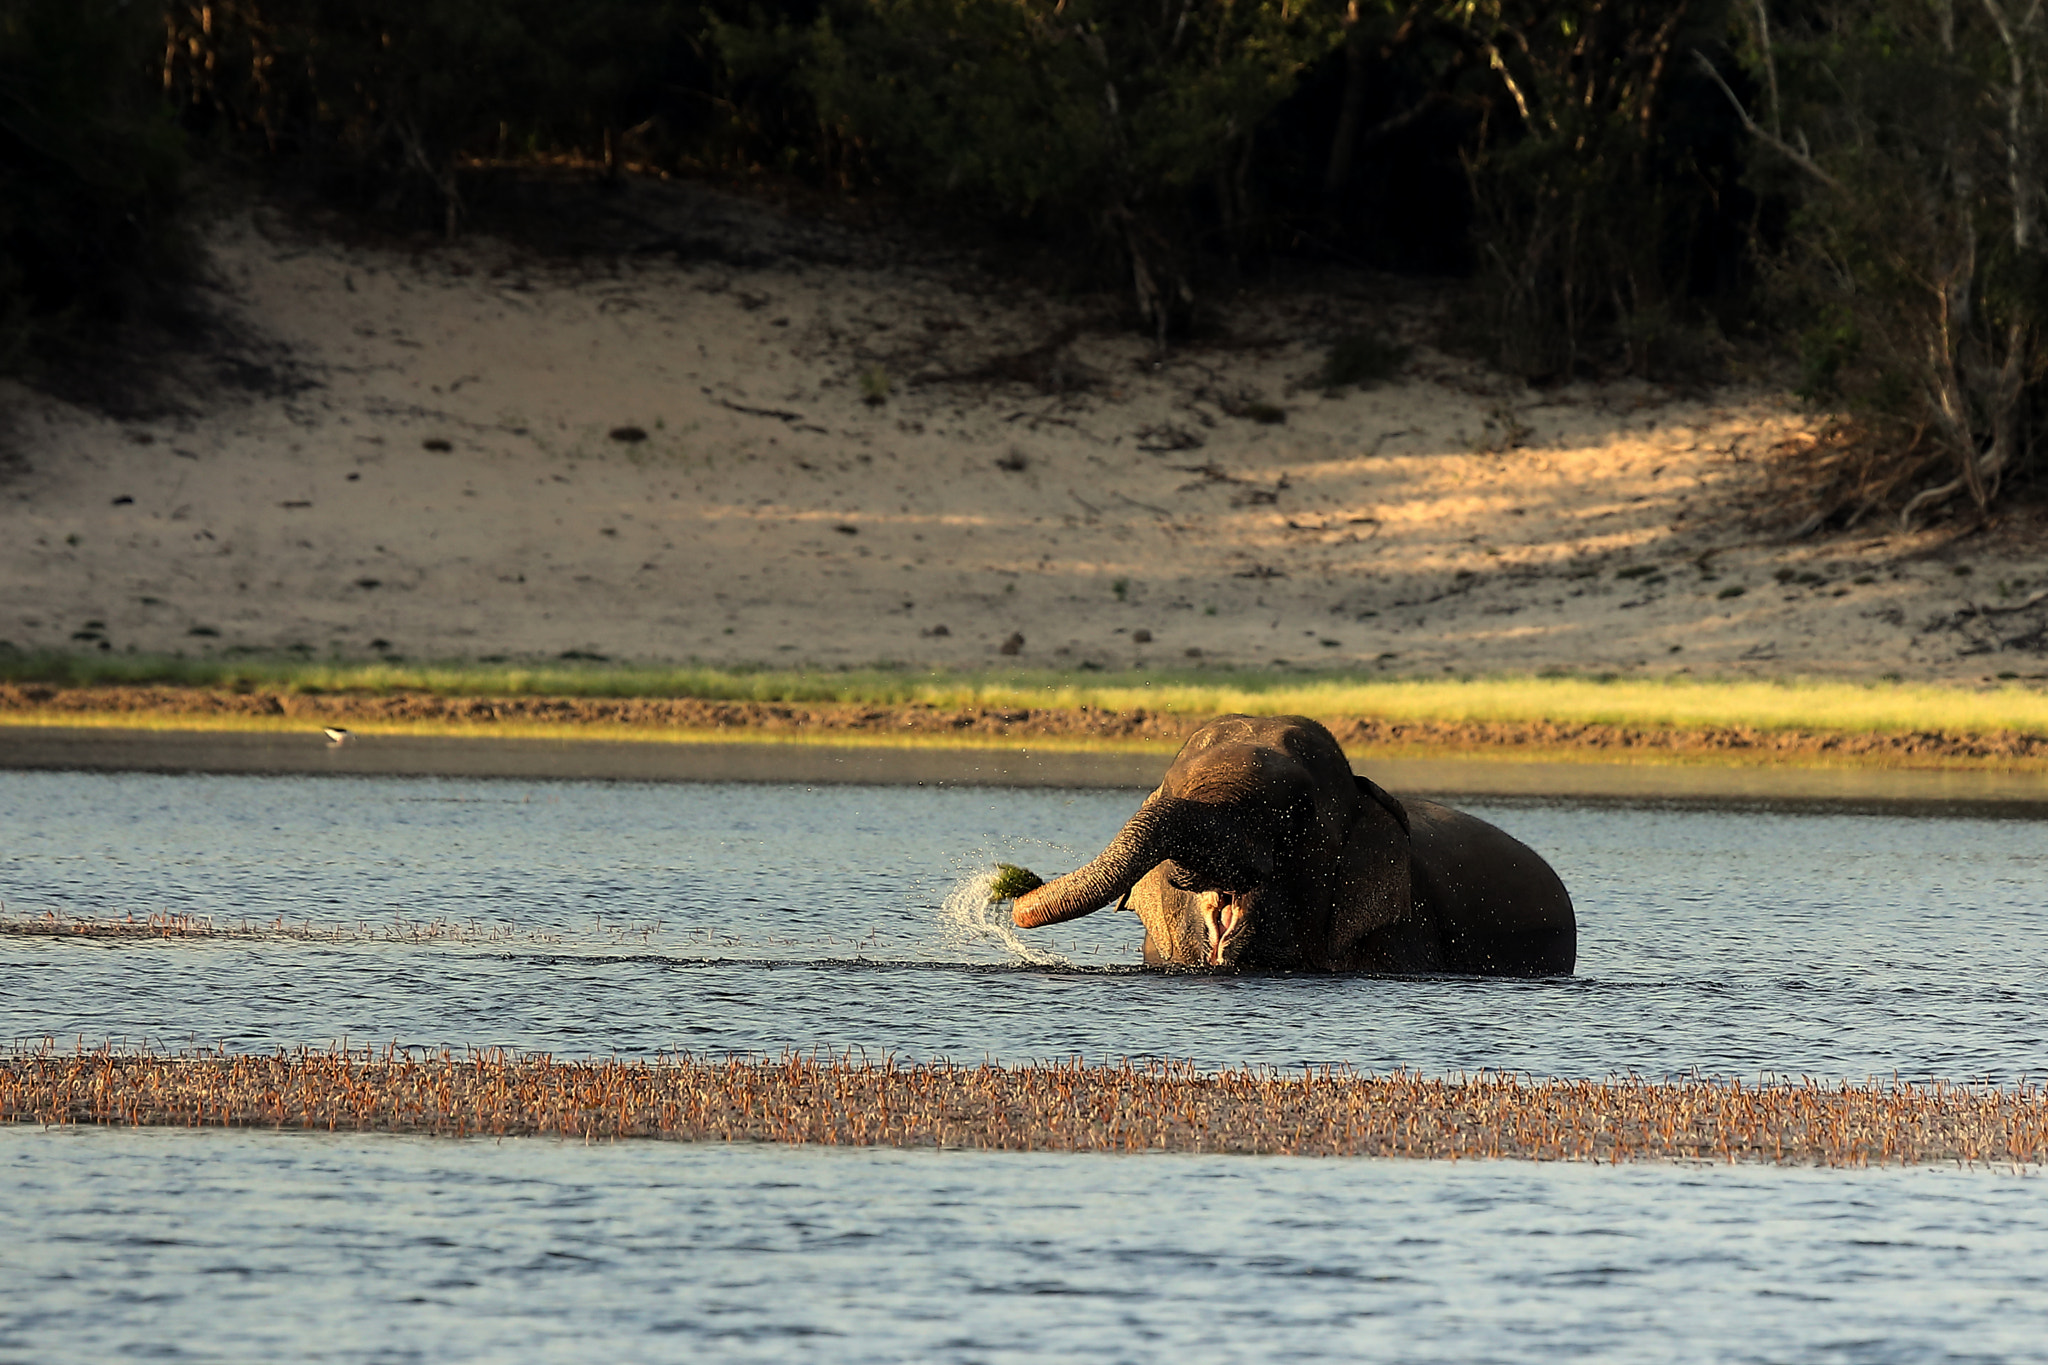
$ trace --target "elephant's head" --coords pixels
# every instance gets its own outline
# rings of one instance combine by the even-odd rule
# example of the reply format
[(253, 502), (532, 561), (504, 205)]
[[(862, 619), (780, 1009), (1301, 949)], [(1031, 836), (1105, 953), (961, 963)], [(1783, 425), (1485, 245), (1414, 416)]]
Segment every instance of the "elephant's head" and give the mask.
[(1270, 744), (1219, 744), (1182, 756), (1112, 842), (1090, 863), (1016, 900), (1012, 922), (1024, 929), (1067, 921), (1119, 902), (1146, 880), (1145, 903), (1138, 907), (1160, 949), (1170, 960), (1215, 966), (1286, 965), (1300, 954), (1300, 910), (1312, 894), (1303, 877), (1313, 878), (1316, 858), (1303, 856), (1319, 827), (1315, 779), (1297, 759)]

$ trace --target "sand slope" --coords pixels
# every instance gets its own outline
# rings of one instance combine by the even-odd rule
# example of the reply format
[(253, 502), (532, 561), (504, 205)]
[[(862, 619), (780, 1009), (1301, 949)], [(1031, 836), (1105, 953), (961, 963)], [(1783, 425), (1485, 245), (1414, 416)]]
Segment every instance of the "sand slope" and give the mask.
[[(1782, 545), (1757, 526), (1766, 454), (1818, 420), (1783, 397), (1747, 390), (1687, 401), (1643, 384), (1536, 392), (1420, 345), (1397, 383), (1329, 398), (1308, 382), (1334, 333), (1368, 324), (1420, 341), (1426, 321), (1374, 294), (1232, 304), (1233, 345), (1188, 345), (1157, 363), (1142, 338), (1080, 328), (1101, 306), (1030, 299), (957, 265), (873, 265), (777, 248), (771, 212), (724, 204), (724, 230), (767, 247), (552, 265), (488, 239), (412, 254), (308, 238), (259, 216), (222, 223), (211, 238), (224, 291), (253, 327), (288, 347), (306, 387), (215, 399), (185, 417), (125, 425), (13, 389), (7, 395), (30, 468), (0, 485), (0, 637), (18, 648), (247, 649), (432, 658), (588, 654), (721, 663), (1101, 666), (1288, 663), (1405, 673), (1563, 669), (1967, 680), (2048, 673), (2048, 600), (2024, 610), (1970, 616), (1973, 602), (2011, 608), (2048, 585), (2048, 546), (1983, 536), (1913, 559), (1921, 543), (1866, 537)], [(864, 403), (864, 374), (889, 380), (887, 401)], [(1261, 402), (1284, 410), (1284, 424), (1254, 420)]]

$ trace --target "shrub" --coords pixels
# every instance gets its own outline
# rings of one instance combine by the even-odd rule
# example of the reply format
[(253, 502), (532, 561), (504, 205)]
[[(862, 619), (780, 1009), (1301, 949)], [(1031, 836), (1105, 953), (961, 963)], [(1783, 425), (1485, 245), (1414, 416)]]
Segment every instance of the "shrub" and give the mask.
[(162, 47), (157, 15), (147, 4), (110, 0), (16, 0), (0, 9), (0, 369), (23, 369), (136, 316), (183, 276), (190, 252), (177, 218), (185, 166), (180, 135), (161, 104), (151, 63)]
[(1409, 358), (1411, 347), (1389, 342), (1374, 334), (1356, 333), (1341, 337), (1330, 347), (1318, 376), (1319, 385), (1327, 390), (1339, 390), (1352, 387), (1366, 388), (1392, 377)]
[(168, 83), (181, 105), (206, 111), (229, 134), (252, 135), (264, 151), (305, 168), (329, 183), (349, 181), (362, 197), (389, 210), (425, 199), (446, 235), (454, 236), (464, 215), (459, 173), (462, 156), (493, 145), (509, 112), (530, 108), (548, 85), (544, 51), (528, 31), (520, 5), (488, 0), (222, 0), (214, 5), (171, 4), (166, 12), (171, 31)]
[(1565, 378), (1584, 367), (1596, 338), (1617, 342), (1621, 369), (1654, 372), (1685, 341), (1685, 304), (1698, 258), (1712, 246), (1699, 238), (1741, 167), (1728, 151), (1734, 122), (1707, 78), (1686, 59), (1695, 49), (1720, 47), (1730, 25), (1727, 0), (1478, 0), (1460, 7), (1472, 52), (1469, 97), (1483, 102), (1483, 118), (1462, 153), (1472, 194), (1480, 328), (1500, 365), (1533, 378)]
[(1304, 68), (1333, 47), (1340, 35), (1335, 6), (1261, 1), (1160, 6), (1093, 0), (838, 0), (807, 28), (762, 22), (718, 25), (715, 39), (739, 79), (763, 81), (780, 71), (808, 95), (819, 121), (821, 150), (845, 179), (866, 175), (927, 198), (963, 203), (1108, 243), (1124, 263), (1138, 314), (1162, 336), (1194, 303), (1197, 197), (1212, 210), (1214, 246), (1231, 253), (1252, 244), (1259, 215), (1254, 192), (1253, 139), (1272, 110), (1290, 93)]
[(325, 190), (402, 220), (430, 221), (453, 237), (467, 216), (464, 180), (481, 162), (531, 160), (567, 151), (617, 171), (629, 136), (678, 160), (692, 149), (678, 128), (708, 118), (702, 13), (691, 0), (597, 0), (576, 6), (533, 0), (215, 0), (204, 6), (172, 0), (165, 13), (171, 39), (165, 81), (189, 123)]
[[(1787, 244), (1776, 259), (1779, 294), (1811, 320), (1802, 341), (1808, 385), (1846, 399), (1868, 432), (1885, 433), (1894, 473), (1865, 468), (1853, 483), (1864, 501), (1850, 519), (1897, 495), (1901, 523), (1962, 496), (1981, 517), (2027, 463), (2042, 432), (2039, 398), (2048, 364), (2040, 339), (2048, 308), (2048, 249), (2040, 219), (2048, 177), (2048, 92), (2039, 75), (2048, 65), (2048, 24), (2039, 5), (2007, 9), (1996, 0), (1823, 0), (1787, 8), (1774, 26), (1764, 8), (1755, 10), (1744, 56), (1764, 99), (1741, 115), (1752, 137), (1757, 176), (1778, 185), (1798, 205)], [(1932, 446), (1947, 474), (1923, 481), (1924, 451)]]

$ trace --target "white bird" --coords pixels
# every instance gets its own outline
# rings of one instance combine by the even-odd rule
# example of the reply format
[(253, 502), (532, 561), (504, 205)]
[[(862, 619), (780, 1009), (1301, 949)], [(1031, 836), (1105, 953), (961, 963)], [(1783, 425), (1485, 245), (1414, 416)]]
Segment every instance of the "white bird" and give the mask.
[(353, 737), (350, 731), (344, 728), (334, 727), (325, 727), (324, 733), (332, 745), (340, 745), (351, 741)]

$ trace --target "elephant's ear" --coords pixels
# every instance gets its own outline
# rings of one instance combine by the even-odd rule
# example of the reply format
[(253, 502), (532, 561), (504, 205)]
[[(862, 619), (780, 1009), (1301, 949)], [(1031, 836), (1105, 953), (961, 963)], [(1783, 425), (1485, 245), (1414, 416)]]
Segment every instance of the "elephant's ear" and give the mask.
[(1354, 779), (1360, 794), (1370, 798), (1390, 813), (1399, 825), (1404, 835), (1412, 835), (1410, 818), (1403, 804), (1394, 796), (1366, 777), (1354, 775)]

